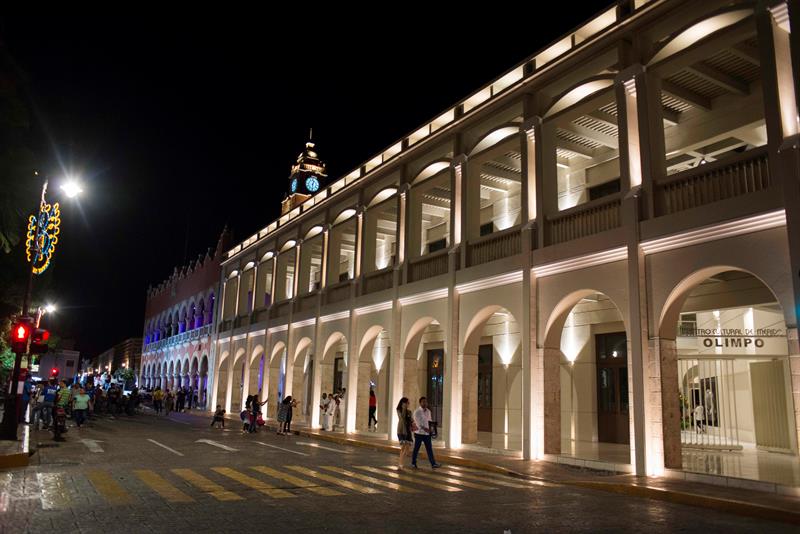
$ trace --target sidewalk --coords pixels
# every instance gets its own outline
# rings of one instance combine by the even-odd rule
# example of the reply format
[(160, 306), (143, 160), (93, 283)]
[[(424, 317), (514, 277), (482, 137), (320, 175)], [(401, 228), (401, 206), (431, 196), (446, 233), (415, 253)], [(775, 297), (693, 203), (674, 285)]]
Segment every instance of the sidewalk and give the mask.
[[(617, 474), (543, 461), (527, 461), (517, 457), (473, 450), (440, 448), (436, 447), (435, 454), (438, 462), (550, 483), (571, 486), (712, 509), (727, 513), (800, 524), (800, 497), (752, 490), (745, 483), (741, 487), (721, 486), (666, 477), (639, 477), (628, 474)], [(293, 422), (293, 434), (347, 446), (367, 448), (397, 454), (400, 447), (379, 434), (354, 434), (346, 435), (342, 432), (328, 432), (310, 428)], [(277, 421), (269, 419), (262, 430), (277, 432)], [(240, 419), (234, 414), (228, 414), (227, 418), (235, 425), (240, 424)], [(193, 413), (177, 415), (190, 415), (207, 418), (211, 415)], [(425, 458), (424, 451), (420, 451), (421, 458)]]
[(29, 425), (19, 425), (17, 431), (18, 438), (16, 441), (6, 440), (0, 440), (0, 469), (5, 469), (21, 467), (25, 467), (29, 465), (29, 459), (31, 454), (30, 447), (30, 429)]

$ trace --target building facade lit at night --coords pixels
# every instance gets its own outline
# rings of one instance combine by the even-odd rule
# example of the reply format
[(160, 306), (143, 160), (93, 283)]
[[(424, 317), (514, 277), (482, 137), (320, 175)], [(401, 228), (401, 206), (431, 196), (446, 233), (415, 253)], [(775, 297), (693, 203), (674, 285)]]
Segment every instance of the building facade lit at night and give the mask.
[[(695, 472), (789, 486), (799, 486), (800, 372), (797, 321), (800, 292), (800, 156), (798, 150), (797, 59), (800, 54), (785, 2), (695, 2), (674, 10), (668, 2), (638, 0), (611, 8), (537, 53), (341, 177), (329, 177), (314, 142), (309, 142), (289, 175), (281, 218), (222, 254), (217, 326), (207, 343), (182, 360), (155, 362), (145, 341), (145, 383), (179, 379), (209, 352), (209, 403), (237, 413), (250, 393), (269, 399), (268, 416), (275, 417), (275, 400), (290, 395), (300, 402), (294, 421), (319, 429), (321, 394), (345, 389), (343, 431), (367, 432), (370, 388), (377, 395), (379, 430), (393, 439), (398, 399), (427, 396), (443, 442), (451, 448), (467, 448), (639, 474), (685, 477)], [(207, 301), (213, 284), (148, 314), (147, 337), (183, 324), (194, 297)], [(266, 201), (241, 194), (242, 210)]]

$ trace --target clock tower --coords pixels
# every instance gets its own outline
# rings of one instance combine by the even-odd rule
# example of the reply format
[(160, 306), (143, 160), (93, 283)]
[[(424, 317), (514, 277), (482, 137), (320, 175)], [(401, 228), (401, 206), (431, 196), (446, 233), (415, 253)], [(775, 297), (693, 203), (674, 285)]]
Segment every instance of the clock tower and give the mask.
[(281, 213), (283, 215), (304, 202), (322, 188), (327, 177), (325, 164), (319, 158), (314, 149), (316, 145), (309, 139), (303, 152), (298, 156), (296, 164), (292, 166), (287, 195), (282, 202)]

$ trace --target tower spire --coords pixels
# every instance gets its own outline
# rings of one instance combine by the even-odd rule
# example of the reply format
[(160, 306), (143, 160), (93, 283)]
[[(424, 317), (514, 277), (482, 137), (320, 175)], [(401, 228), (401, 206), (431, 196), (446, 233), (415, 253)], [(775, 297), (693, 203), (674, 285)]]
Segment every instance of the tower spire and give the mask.
[(309, 130), (309, 141), (312, 141), (313, 137), (313, 128), (312, 126)]

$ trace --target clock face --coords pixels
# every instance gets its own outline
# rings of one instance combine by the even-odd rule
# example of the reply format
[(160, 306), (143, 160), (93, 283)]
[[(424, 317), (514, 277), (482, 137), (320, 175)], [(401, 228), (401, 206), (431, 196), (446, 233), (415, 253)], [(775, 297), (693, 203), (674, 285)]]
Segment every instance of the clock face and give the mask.
[(298, 182), (296, 178), (291, 181), (290, 188), (291, 192), (294, 193), (297, 191)]
[(318, 180), (315, 176), (311, 176), (306, 179), (305, 186), (307, 190), (311, 192), (315, 192), (319, 189), (320, 185)]

